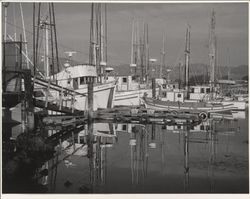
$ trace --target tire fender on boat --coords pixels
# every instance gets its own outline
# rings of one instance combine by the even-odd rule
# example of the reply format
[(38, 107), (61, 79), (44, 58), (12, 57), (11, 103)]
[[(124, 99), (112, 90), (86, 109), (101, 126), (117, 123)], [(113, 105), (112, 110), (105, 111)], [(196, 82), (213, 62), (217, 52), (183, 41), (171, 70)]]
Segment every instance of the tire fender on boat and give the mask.
[(206, 112), (201, 112), (199, 113), (199, 117), (202, 121), (206, 121), (208, 118), (208, 113)]

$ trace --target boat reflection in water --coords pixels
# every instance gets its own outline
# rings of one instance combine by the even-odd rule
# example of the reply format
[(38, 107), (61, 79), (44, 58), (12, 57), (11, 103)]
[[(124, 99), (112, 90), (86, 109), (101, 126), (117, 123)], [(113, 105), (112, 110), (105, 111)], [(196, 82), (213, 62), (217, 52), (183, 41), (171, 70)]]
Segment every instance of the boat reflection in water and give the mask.
[[(16, 192), (79, 193), (191, 193), (248, 193), (248, 124), (243, 120), (227, 119), (220, 117), (215, 117), (195, 126), (169, 126), (150, 124), (90, 123), (58, 130), (46, 130), (43, 134), (46, 138), (46, 142), (53, 146), (54, 152), (52, 156), (46, 158), (34, 168), (35, 172), (30, 176), (31, 182), (44, 188), (37, 190), (24, 180), (21, 191), (10, 184), (5, 184), (9, 182), (3, 178), (3, 191), (11, 193)], [(21, 183), (26, 176), (19, 175)]]

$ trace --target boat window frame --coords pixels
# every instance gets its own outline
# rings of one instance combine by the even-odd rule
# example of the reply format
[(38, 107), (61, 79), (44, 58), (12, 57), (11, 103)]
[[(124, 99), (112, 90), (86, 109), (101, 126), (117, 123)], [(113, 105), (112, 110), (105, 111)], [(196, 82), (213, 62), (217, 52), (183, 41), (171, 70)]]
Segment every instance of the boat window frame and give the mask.
[(87, 83), (86, 82), (85, 77), (80, 77), (79, 80), (79, 85), (83, 85)]
[[(122, 77), (122, 83), (128, 83), (128, 78), (126, 77)], [(125, 80), (127, 81), (124, 81)]]

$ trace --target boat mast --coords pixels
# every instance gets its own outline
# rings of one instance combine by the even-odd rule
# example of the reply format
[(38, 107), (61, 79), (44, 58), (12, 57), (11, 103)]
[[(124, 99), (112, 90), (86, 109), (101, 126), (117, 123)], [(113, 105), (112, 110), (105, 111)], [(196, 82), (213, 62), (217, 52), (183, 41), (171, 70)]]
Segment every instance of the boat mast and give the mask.
[(131, 57), (130, 63), (130, 67), (134, 67), (135, 63), (134, 62), (134, 19), (132, 22), (132, 28), (131, 43), (131, 56), (130, 59)]
[[(133, 19), (132, 24), (132, 30), (131, 47), (131, 64), (130, 62), (131, 73), (134, 73), (135, 76), (137, 71), (136, 68), (138, 63), (137, 60), (138, 60), (137, 57), (137, 24), (135, 19)], [(134, 67), (134, 72), (133, 70)]]
[(188, 94), (189, 92), (189, 66), (190, 62), (189, 64), (190, 60), (190, 27), (188, 24), (186, 31), (186, 37), (185, 52), (185, 72), (184, 70), (185, 76), (185, 88)]
[(145, 59), (146, 59), (145, 63), (146, 69), (145, 67), (146, 79), (146, 83), (148, 86), (149, 72), (149, 44), (148, 29), (148, 24), (146, 24), (145, 31), (146, 35), (145, 36), (145, 48), (146, 52), (145, 52), (146, 54)]
[(216, 77), (215, 73), (216, 69), (216, 44), (215, 27), (215, 11), (213, 10), (212, 12), (210, 24), (209, 41), (209, 52), (210, 70), (210, 83), (211, 91), (213, 94), (215, 84), (216, 82)]
[(4, 2), (3, 4), (4, 8), (4, 41), (8, 40), (7, 39), (7, 8), (9, 4), (8, 2)]
[(165, 34), (164, 32), (163, 37), (162, 43), (163, 41), (162, 45), (161, 56), (161, 58), (160, 73), (159, 78), (162, 78), (162, 71), (164, 67), (165, 69), (165, 53), (166, 55), (165, 48)]
[(44, 46), (45, 44), (44, 51), (44, 63), (45, 77), (48, 78), (49, 78), (50, 74), (49, 59), (49, 47), (48, 49), (49, 43), (49, 32), (48, 32), (49, 30), (47, 18), (43, 23), (44, 23), (44, 34), (45, 42)]
[[(59, 72), (59, 64), (58, 49), (57, 42), (56, 25), (55, 18), (54, 7), (53, 3), (47, 3), (46, 16), (45, 15), (43, 20), (41, 17), (41, 3), (39, 3), (37, 13), (38, 11), (37, 21), (37, 25), (35, 28), (35, 19), (33, 19), (33, 39), (34, 45), (33, 43), (34, 65), (34, 70), (38, 70), (38, 57), (39, 53), (38, 51), (38, 47), (40, 43), (40, 40), (44, 39), (43, 44), (44, 42), (44, 55), (43, 59), (44, 63), (44, 68), (45, 78), (48, 79), (53, 72), (53, 76), (54, 75), (55, 61), (57, 68), (57, 72)], [(33, 6), (33, 16), (36, 16), (36, 7), (34, 3)], [(40, 30), (43, 30), (43, 38), (39, 37)], [(49, 55), (51, 52), (51, 58)], [(51, 59), (51, 64), (50, 62)]]
[[(89, 58), (89, 63), (92, 65), (96, 66), (97, 72), (99, 78), (98, 81), (102, 82), (102, 77), (104, 72), (103, 67), (106, 66), (107, 58), (107, 52), (103, 52), (107, 49), (107, 34), (106, 36), (107, 30), (106, 6), (105, 4), (104, 11), (104, 16), (103, 13), (103, 8), (102, 4), (98, 3), (92, 3), (91, 6), (91, 10), (90, 31), (90, 37)], [(104, 26), (103, 24), (104, 21)]]

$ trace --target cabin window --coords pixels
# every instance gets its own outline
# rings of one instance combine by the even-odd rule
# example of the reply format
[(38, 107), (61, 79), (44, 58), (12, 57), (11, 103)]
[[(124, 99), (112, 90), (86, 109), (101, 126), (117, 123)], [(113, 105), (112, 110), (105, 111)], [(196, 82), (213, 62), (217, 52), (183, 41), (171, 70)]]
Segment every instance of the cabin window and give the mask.
[(206, 93), (210, 93), (210, 88), (207, 88), (206, 91)]
[(205, 92), (204, 88), (201, 88), (201, 93), (205, 93)]
[(207, 131), (210, 130), (210, 126), (206, 126), (206, 129)]
[(133, 81), (137, 79), (136, 78), (135, 76), (132, 76), (132, 79)]
[(194, 93), (195, 91), (195, 89), (193, 88), (191, 88), (191, 93)]
[(125, 131), (127, 130), (127, 125), (122, 125), (122, 130)]
[(71, 80), (72, 79), (68, 79), (67, 82), (68, 86), (70, 84)]
[(173, 85), (174, 90), (175, 89), (175, 85)]
[(79, 136), (79, 139), (80, 143), (78, 144), (85, 144), (84, 136)]
[(194, 130), (194, 126), (192, 124), (190, 127), (190, 130)]
[(78, 89), (78, 78), (74, 78), (73, 81), (73, 87), (74, 89)]
[(204, 130), (204, 125), (201, 125), (200, 128), (200, 130)]
[(163, 97), (167, 97), (167, 93), (165, 92), (162, 93)]
[(179, 129), (181, 129), (181, 126), (179, 125), (176, 127)]
[(127, 78), (125, 77), (123, 78), (122, 79), (122, 83), (127, 83)]
[(178, 98), (181, 98), (182, 95), (179, 93), (177, 95)]
[(34, 96), (37, 97), (44, 97), (44, 93), (41, 91), (34, 91)]
[(162, 86), (163, 89), (166, 89), (166, 85), (164, 83)]
[(85, 83), (85, 78), (84, 77), (80, 77), (80, 85), (86, 84)]

